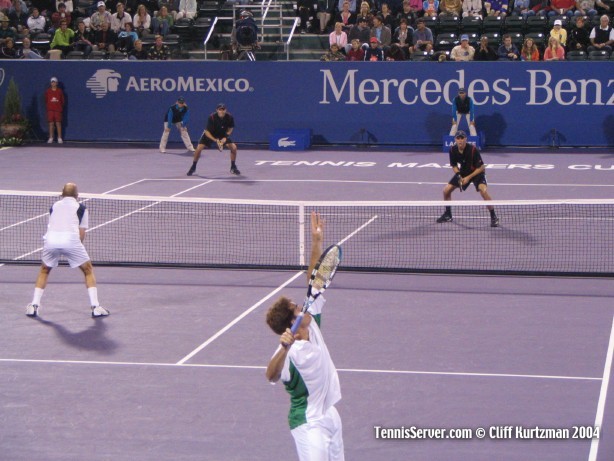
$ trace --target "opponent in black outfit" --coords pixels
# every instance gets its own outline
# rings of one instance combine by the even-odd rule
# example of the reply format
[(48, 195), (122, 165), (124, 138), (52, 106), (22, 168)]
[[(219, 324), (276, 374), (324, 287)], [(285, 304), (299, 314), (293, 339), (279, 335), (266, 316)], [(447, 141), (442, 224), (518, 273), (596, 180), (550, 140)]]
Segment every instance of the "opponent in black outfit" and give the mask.
[(208, 118), (207, 126), (200, 139), (197, 147), (194, 153), (193, 163), (186, 175), (191, 176), (196, 172), (196, 167), (202, 151), (205, 147), (209, 147), (214, 143), (221, 152), (225, 146), (228, 146), (230, 153), (230, 158), (231, 162), (230, 173), (237, 175), (241, 175), (235, 163), (237, 155), (237, 146), (230, 138), (235, 126), (233, 116), (227, 112), (225, 104), (221, 103), (216, 106), (216, 112), (212, 113)]
[[(452, 192), (457, 188), (462, 188), (463, 191), (467, 189), (472, 182), (484, 200), (488, 201), (492, 200), (489, 194), (485, 174), (485, 166), (479, 151), (475, 146), (467, 144), (466, 134), (462, 131), (457, 131), (455, 138), (455, 144), (451, 147), (449, 152), (450, 164), (455, 173), (443, 190), (444, 201), (452, 201)], [(437, 223), (451, 222), (452, 218), (451, 206), (447, 206), (443, 215), (437, 219)], [(499, 219), (496, 214), (493, 206), (487, 206), (491, 217), (491, 227), (499, 227)]]

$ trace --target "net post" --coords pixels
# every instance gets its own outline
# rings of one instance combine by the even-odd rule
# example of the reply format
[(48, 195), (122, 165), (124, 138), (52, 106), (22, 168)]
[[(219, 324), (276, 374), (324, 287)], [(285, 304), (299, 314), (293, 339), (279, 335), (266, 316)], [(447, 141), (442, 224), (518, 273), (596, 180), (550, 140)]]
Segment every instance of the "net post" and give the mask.
[(305, 259), (305, 207), (304, 203), (299, 203), (299, 208), (298, 212), (299, 216), (299, 262), (301, 266), (306, 266)]

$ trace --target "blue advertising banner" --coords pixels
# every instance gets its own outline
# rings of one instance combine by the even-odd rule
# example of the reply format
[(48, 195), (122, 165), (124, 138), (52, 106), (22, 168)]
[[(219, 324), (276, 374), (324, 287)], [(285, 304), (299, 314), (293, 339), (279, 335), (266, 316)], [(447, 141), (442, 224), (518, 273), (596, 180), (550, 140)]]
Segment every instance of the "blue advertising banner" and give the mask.
[(235, 141), (267, 144), (274, 130), (312, 130), (314, 143), (438, 145), (449, 130), (452, 116), (451, 103), (459, 87), (465, 87), (475, 103), (477, 129), (485, 133), (488, 145), (544, 146), (557, 143), (563, 146), (614, 146), (614, 62), (426, 63), (397, 62), (379, 63), (250, 62), (175, 61), (171, 62), (94, 61), (4, 61), (0, 65), (0, 97), (4, 98), (9, 79), (14, 78), (20, 87), (25, 112), (43, 136), (46, 131), (46, 115), (43, 95), (52, 75), (59, 79), (66, 96), (65, 139), (86, 141), (158, 141), (161, 135), (163, 116), (180, 95), (185, 97), (191, 112), (189, 127), (192, 139), (197, 140), (217, 102), (225, 102), (236, 121)]

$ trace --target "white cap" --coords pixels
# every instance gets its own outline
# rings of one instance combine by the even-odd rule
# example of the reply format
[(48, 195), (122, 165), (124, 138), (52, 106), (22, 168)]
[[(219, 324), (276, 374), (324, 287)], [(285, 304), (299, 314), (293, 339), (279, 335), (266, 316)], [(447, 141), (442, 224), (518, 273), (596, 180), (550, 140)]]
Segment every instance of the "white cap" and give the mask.
[(56, 77), (52, 77), (50, 81), (51, 82), (56, 82), (57, 84), (58, 80)]
[(100, 1), (97, 3), (97, 7), (104, 6), (106, 6), (104, 1)]
[(562, 21), (560, 20), (555, 20), (554, 22), (554, 26), (562, 26)]

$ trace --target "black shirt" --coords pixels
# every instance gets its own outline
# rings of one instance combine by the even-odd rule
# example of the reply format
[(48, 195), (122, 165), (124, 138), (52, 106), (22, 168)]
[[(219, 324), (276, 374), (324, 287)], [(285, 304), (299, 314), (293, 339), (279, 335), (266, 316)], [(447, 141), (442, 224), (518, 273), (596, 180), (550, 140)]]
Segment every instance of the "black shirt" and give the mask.
[(234, 128), (234, 119), (232, 115), (227, 112), (223, 117), (219, 117), (215, 111), (208, 117), (208, 121), (206, 129), (214, 138), (219, 139), (227, 137), (227, 132), (230, 128)]
[(466, 145), (464, 150), (461, 154), (457, 145), (456, 144), (451, 147), (449, 152), (450, 164), (453, 167), (459, 167), (461, 176), (466, 177), (484, 164), (479, 151), (476, 147), (470, 144)]

